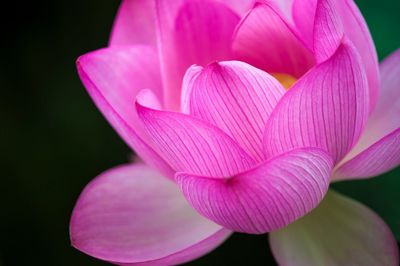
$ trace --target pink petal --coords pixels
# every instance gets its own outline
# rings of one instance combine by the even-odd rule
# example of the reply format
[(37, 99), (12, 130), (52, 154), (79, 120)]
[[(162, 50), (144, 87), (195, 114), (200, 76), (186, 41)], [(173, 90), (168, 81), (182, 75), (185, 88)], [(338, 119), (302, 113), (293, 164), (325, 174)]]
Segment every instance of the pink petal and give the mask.
[(194, 174), (216, 176), (229, 176), (248, 169), (254, 165), (255, 161), (231, 138), (218, 128), (195, 118), (184, 114), (178, 113), (154, 110), (143, 106), (139, 101), (136, 105), (138, 113), (141, 118), (151, 140), (154, 148), (163, 159), (170, 164), (175, 171), (182, 171)]
[(318, 0), (316, 8), (314, 22), (313, 41), (313, 45), (314, 55), (318, 63), (326, 60), (332, 56), (340, 45), (342, 40), (344, 36), (344, 31), (342, 22), (337, 12), (336, 4), (335, 0)]
[(400, 80), (400, 50), (398, 50), (382, 62), (380, 67), (382, 80), (381, 93), (376, 107), (369, 119), (364, 132), (358, 143), (344, 159), (342, 165), (337, 171), (335, 177), (336, 179), (361, 178), (372, 177), (381, 174), (394, 168), (400, 164), (400, 146), (399, 142), (400, 118), (400, 99), (398, 96)]
[(152, 89), (156, 93), (160, 94), (161, 85), (156, 53), (150, 48), (142, 46), (136, 46), (134, 47), (113, 47), (99, 50), (82, 56), (78, 59), (77, 64), (79, 75), (88, 92), (97, 106), (109, 122), (131, 148), (132, 148), (147, 162), (151, 165), (156, 167), (169, 176), (172, 174), (172, 170), (146, 143), (147, 137), (144, 133), (140, 122), (137, 117), (135, 109), (133, 105), (137, 94), (141, 89), (146, 88)]
[(280, 12), (275, 8), (267, 4), (257, 3), (254, 7), (242, 20), (237, 29), (233, 44), (233, 50), (236, 58), (271, 73), (282, 73), (289, 74), (295, 77), (300, 77), (309, 69), (313, 66), (314, 60), (310, 51), (306, 49), (296, 36), (291, 27)]
[(382, 62), (380, 66), (381, 80), (381, 89), (378, 103), (375, 109), (369, 118), (363, 139), (360, 141), (363, 147), (367, 147), (387, 134), (400, 127), (400, 100), (399, 96), (400, 72), (400, 48)]
[(286, 91), (277, 80), (265, 72), (239, 61), (227, 61), (219, 63), (213, 63), (202, 69), (195, 67), (188, 71), (185, 80), (189, 80), (192, 82), (187, 84), (190, 88), (183, 87), (183, 92), (190, 91), (189, 101), (186, 108), (189, 108), (189, 113), (221, 128), (229, 135), (250, 154), (259, 161), (263, 161), (262, 142), (263, 134), (266, 122), (274, 107)]
[(201, 214), (213, 221), (235, 231), (258, 234), (267, 232), (281, 228), (301, 217), (317, 206), (327, 191), (333, 163), (331, 157), (321, 150), (309, 148), (294, 150), (274, 158), (244, 173), (222, 179), (204, 176), (198, 176), (185, 173), (177, 173), (176, 180), (180, 186), (183, 193), (192, 206)]
[(264, 139), (265, 154), (270, 157), (298, 147), (319, 147), (329, 152), (337, 163), (343, 157), (357, 141), (364, 127), (368, 114), (368, 90), (364, 73), (354, 49), (348, 43), (343, 43), (329, 60), (317, 66), (300, 79), (284, 96), (274, 110), (267, 123)]
[(285, 16), (288, 21), (292, 22), (292, 10), (293, 0), (259, 0), (259, 2), (263, 2), (275, 7)]
[(351, 40), (361, 56), (362, 62), (366, 70), (368, 80), (370, 100), (370, 112), (372, 111), (378, 99), (380, 83), (378, 59), (376, 49), (371, 35), (367, 25), (360, 11), (353, 0), (342, 0), (342, 4), (338, 5), (339, 9), (338, 10), (339, 16), (343, 19), (342, 23), (343, 23), (346, 36)]
[(89, 184), (82, 193), (76, 205), (71, 218), (70, 230), (71, 240), (74, 247), (92, 256), (118, 264), (140, 263), (145, 261), (144, 265), (169, 265), (183, 263), (208, 253), (226, 239), (230, 232), (202, 217), (189, 206), (175, 184), (145, 165), (137, 164), (117, 167), (102, 174)]
[(231, 42), (232, 34), (239, 20), (238, 15), (232, 11), (229, 7), (222, 3), (216, 1), (206, 0), (187, 0), (167, 1), (157, 0), (156, 2), (158, 35), (163, 79), (165, 100), (167, 108), (174, 110), (178, 110), (180, 105), (181, 87), (183, 77), (187, 68), (193, 64), (205, 65), (214, 60), (225, 60), (231, 58)]
[(145, 44), (156, 48), (155, 20), (154, 0), (123, 0), (119, 8), (118, 13), (115, 19), (109, 43), (110, 46), (119, 45), (130, 45)]
[(218, 0), (218, 1), (223, 3), (229, 7), (233, 10), (240, 16), (247, 12), (252, 6), (256, 0)]
[(313, 43), (314, 37), (313, 39), (314, 22), (317, 4), (318, 0), (293, 0), (292, 8), (292, 12), (293, 20), (298, 30), (301, 34), (302, 39), (306, 42), (307, 46), (313, 51)]
[(270, 233), (270, 245), (274, 255), (279, 265), (292, 266), (327, 265), (354, 265), (373, 266), (377, 265), (394, 266), (399, 265), (399, 257), (397, 244), (391, 231), (381, 218), (369, 209), (357, 202), (332, 191), (328, 191), (327, 195), (320, 205), (309, 214), (296, 222), (281, 230)]
[[(293, 7), (293, 17), (298, 30), (300, 31), (302, 37), (310, 47), (314, 49), (315, 41), (324, 43), (326, 39), (317, 37), (320, 35), (330, 35), (329, 41), (333, 44), (340, 42), (340, 39), (335, 39), (341, 37), (341, 30), (343, 30), (345, 35), (353, 43), (361, 57), (362, 62), (366, 70), (368, 80), (370, 99), (370, 111), (372, 111), (378, 98), (379, 88), (379, 81), (378, 62), (376, 50), (370, 33), (367, 25), (359, 10), (353, 0), (340, 0), (336, 1), (330, 0), (294, 0)], [(339, 24), (338, 18), (341, 20)], [(329, 21), (329, 14), (331, 19)], [(335, 50), (329, 49), (333, 52)]]
[(353, 158), (340, 165), (335, 172), (334, 180), (360, 178), (367, 178), (376, 176), (391, 170), (400, 165), (400, 128), (398, 128), (363, 151), (358, 154)]

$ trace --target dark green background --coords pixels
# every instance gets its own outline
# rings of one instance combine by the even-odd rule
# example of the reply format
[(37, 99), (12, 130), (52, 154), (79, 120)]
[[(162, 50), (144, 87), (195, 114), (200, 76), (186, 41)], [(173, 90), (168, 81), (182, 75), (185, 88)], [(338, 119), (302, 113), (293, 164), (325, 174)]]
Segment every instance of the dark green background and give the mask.
[[(131, 152), (114, 132), (93, 105), (80, 82), (75, 71), (75, 59), (83, 53), (105, 46), (119, 1), (86, 0), (82, 1), (16, 1), (10, 6), (2, 6), (2, 39), (0, 79), (1, 92), (0, 101), (1, 134), (0, 139), (1, 162), (0, 197), (0, 265), (106, 265), (83, 254), (70, 247), (68, 232), (69, 216), (79, 193), (90, 180), (102, 171), (127, 161)], [(393, 228), (400, 240), (400, 190), (400, 171), (396, 170), (384, 176), (371, 180), (350, 182), (334, 185), (337, 189), (363, 202), (379, 213)], [(192, 265), (245, 265), (274, 265), (267, 244), (267, 236), (236, 235), (211, 254), (193, 263)], [(357, 1), (369, 24), (381, 59), (400, 46), (399, 16), (400, 4), (393, 0)]]

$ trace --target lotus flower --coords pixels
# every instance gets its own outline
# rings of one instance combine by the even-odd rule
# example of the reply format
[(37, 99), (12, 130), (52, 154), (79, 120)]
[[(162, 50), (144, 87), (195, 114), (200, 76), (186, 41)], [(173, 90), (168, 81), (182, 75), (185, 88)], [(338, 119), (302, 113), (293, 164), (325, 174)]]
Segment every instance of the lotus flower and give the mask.
[(87, 254), (120, 265), (175, 265), (195, 259), (213, 250), (235, 232), (262, 234), (269, 232), (270, 246), (279, 265), (398, 265), (398, 248), (390, 229), (375, 213), (353, 200), (328, 189), (331, 181), (369, 178), (393, 169), (400, 164), (400, 125), (398, 85), (400, 81), (400, 51), (395, 52), (379, 66), (374, 45), (365, 21), (352, 0), (317, 0), (269, 1), (178, 0), (170, 1), (124, 0), (119, 10), (108, 47), (81, 56), (77, 62), (80, 78), (97, 106), (112, 126), (143, 161), (116, 167), (100, 175), (85, 188), (76, 205), (71, 219), (70, 232), (73, 246)]

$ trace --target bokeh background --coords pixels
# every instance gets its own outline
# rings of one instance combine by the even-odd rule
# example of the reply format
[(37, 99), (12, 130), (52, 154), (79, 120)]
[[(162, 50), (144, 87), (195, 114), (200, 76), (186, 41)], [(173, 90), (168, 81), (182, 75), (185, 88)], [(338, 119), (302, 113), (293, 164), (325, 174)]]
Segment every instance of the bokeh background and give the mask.
[[(0, 265), (10, 266), (15, 265), (108, 265), (80, 253), (69, 245), (68, 225), (71, 211), (80, 192), (91, 179), (104, 170), (128, 161), (132, 153), (111, 128), (96, 109), (79, 81), (75, 68), (75, 59), (85, 52), (106, 46), (109, 32), (120, 1), (113, 0), (49, 1), (15, 1), (2, 6), (2, 39), (0, 79), (0, 119), (1, 123), (0, 150), (1, 161), (0, 196)], [(382, 216), (400, 239), (400, 170), (398, 169), (373, 180), (345, 182), (332, 186), (338, 190), (366, 204)], [(400, 3), (393, 0), (361, 0), (357, 2), (369, 25), (381, 59), (400, 46)], [(235, 234), (232, 238), (212, 253), (189, 265), (275, 265), (270, 253), (266, 236), (254, 236)]]

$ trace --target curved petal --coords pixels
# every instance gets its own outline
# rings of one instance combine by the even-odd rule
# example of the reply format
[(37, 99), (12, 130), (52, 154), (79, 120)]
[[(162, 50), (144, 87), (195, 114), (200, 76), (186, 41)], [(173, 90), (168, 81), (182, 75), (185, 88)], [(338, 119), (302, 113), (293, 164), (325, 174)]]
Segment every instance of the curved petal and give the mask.
[(115, 20), (109, 42), (109, 46), (122, 45), (133, 45), (142, 44), (149, 45), (156, 48), (155, 19), (154, 0), (123, 0), (120, 6)]
[(380, 139), (387, 134), (400, 127), (400, 98), (398, 97), (399, 93), (400, 75), (400, 49), (399, 49), (382, 62), (380, 67), (381, 75), (381, 90), (379, 100), (375, 109), (368, 120), (367, 126), (360, 142), (357, 146), (357, 150), (362, 150)]
[(333, 178), (337, 180), (359, 178), (367, 178), (376, 176), (388, 171), (400, 165), (400, 128), (397, 129), (369, 147), (365, 150), (358, 154), (353, 158), (343, 164), (340, 165), (336, 171)]
[(336, 3), (338, 2), (335, 0), (318, 0), (316, 8), (314, 21), (313, 36), (313, 45), (314, 55), (318, 63), (325, 61), (333, 55), (341, 43), (344, 36), (344, 31), (342, 22), (337, 12)]
[[(306, 42), (310, 48), (314, 49), (314, 41), (321, 42), (325, 42), (327, 39), (320, 38), (316, 35), (330, 35), (329, 39), (332, 45), (340, 42), (341, 30), (343, 30), (345, 36), (353, 43), (361, 57), (362, 62), (366, 70), (368, 80), (370, 99), (370, 112), (372, 111), (378, 99), (379, 89), (379, 82), (378, 59), (375, 47), (367, 25), (362, 15), (353, 0), (340, 0), (336, 1), (326, 0), (294, 0), (293, 5), (293, 15), (294, 21), (302, 37)], [(325, 18), (321, 20), (316, 18)], [(333, 52), (334, 48), (329, 50)]]
[(190, 91), (189, 101), (186, 104), (190, 114), (217, 126), (223, 130), (228, 134), (251, 155), (259, 161), (263, 161), (262, 143), (262, 139), (266, 121), (277, 103), (286, 91), (277, 80), (265, 72), (239, 61), (224, 61), (226, 62), (213, 63), (202, 69), (195, 67), (188, 71), (185, 80), (190, 80), (190, 83), (184, 82), (191, 88), (183, 88), (183, 92)]
[(368, 114), (368, 89), (364, 73), (354, 49), (347, 43), (343, 43), (331, 58), (313, 69), (303, 77), (287, 92), (274, 110), (267, 123), (264, 139), (264, 146), (267, 158), (297, 147), (319, 147), (329, 152), (337, 163), (355, 144), (364, 128)]
[(382, 62), (380, 69), (382, 79), (381, 94), (376, 107), (369, 119), (363, 134), (357, 144), (347, 156), (343, 160), (343, 166), (338, 169), (335, 178), (339, 179), (372, 177), (383, 173), (399, 165), (399, 143), (400, 113), (400, 98), (398, 97), (400, 80), (400, 49), (399, 49)]
[(340, 265), (354, 265), (373, 266), (377, 265), (388, 266), (395, 266), (399, 265), (399, 257), (397, 244), (391, 231), (381, 218), (373, 212), (361, 204), (330, 190), (327, 195), (320, 205), (309, 214), (296, 222), (281, 230), (270, 234), (270, 245), (274, 255), (279, 265), (292, 266), (325, 265), (339, 266)]
[(181, 87), (183, 77), (187, 68), (193, 64), (205, 65), (214, 60), (226, 60), (231, 58), (231, 42), (232, 34), (239, 20), (238, 15), (224, 4), (216, 1), (206, 0), (167, 1), (157, 0), (156, 3), (157, 19), (158, 39), (161, 61), (161, 66), (163, 78), (165, 100), (167, 109), (178, 110), (180, 105)]
[(137, 102), (136, 105), (137, 111), (150, 138), (154, 148), (162, 158), (170, 164), (175, 171), (182, 171), (194, 174), (216, 176), (229, 176), (248, 169), (254, 165), (255, 161), (231, 138), (218, 128), (207, 123), (185, 114), (155, 110), (148, 108)]
[(233, 10), (240, 16), (241, 16), (247, 12), (249, 10), (256, 0), (216, 0), (223, 3), (228, 6)]
[(318, 0), (293, 0), (292, 9), (292, 14), (293, 20), (297, 29), (301, 33), (301, 37), (310, 49), (313, 50), (313, 38), (314, 22), (317, 4)]
[(169, 265), (181, 263), (194, 259), (207, 253), (224, 241), (230, 235), (229, 231), (202, 217), (189, 206), (175, 184), (145, 165), (138, 164), (117, 167), (102, 174), (89, 184), (82, 193), (74, 209), (71, 220), (70, 229), (71, 240), (74, 247), (94, 257), (115, 263), (127, 265), (131, 263), (138, 265), (142, 262), (147, 262), (142, 265)]
[(235, 58), (248, 63), (269, 73), (280, 73), (289, 74), (297, 78), (301, 76), (314, 65), (314, 60), (311, 52), (304, 47), (282, 15), (278, 10), (271, 5), (262, 3), (257, 3), (251, 11), (243, 18), (236, 31), (233, 43), (233, 50)]
[(185, 173), (177, 173), (176, 180), (180, 186), (183, 193), (192, 206), (201, 214), (221, 225), (235, 231), (258, 234), (268, 232), (285, 226), (304, 215), (317, 206), (327, 191), (333, 163), (331, 157), (321, 150), (309, 148), (294, 150), (274, 158), (246, 172), (224, 179), (201, 176), (197, 176)]
[(288, 21), (292, 22), (292, 10), (293, 0), (262, 0), (262, 2), (263, 2), (276, 7), (277, 9), (281, 11)]
[(143, 131), (134, 107), (134, 102), (137, 94), (141, 89), (146, 88), (152, 89), (156, 93), (160, 94), (161, 87), (160, 76), (157, 63), (157, 56), (153, 49), (143, 46), (137, 46), (133, 47), (114, 47), (103, 49), (89, 53), (80, 57), (77, 62), (77, 66), (80, 77), (89, 94), (97, 106), (109, 122), (131, 148), (132, 148), (147, 162), (161, 170), (165, 174), (169, 176), (173, 173), (170, 168), (147, 144), (147, 138)]

